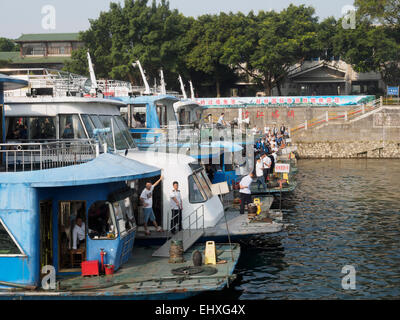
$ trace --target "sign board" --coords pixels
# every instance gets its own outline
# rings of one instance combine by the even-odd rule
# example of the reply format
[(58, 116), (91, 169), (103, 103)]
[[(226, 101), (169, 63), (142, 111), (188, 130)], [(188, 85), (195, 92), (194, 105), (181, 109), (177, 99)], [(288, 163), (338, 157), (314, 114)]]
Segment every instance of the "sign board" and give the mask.
[(292, 141), (292, 139), (288, 138), (287, 140), (286, 138), (286, 143), (291, 143)]
[(233, 108), (256, 107), (277, 107), (281, 106), (288, 107), (296, 107), (341, 106), (353, 106), (362, 105), (375, 100), (376, 96), (366, 95), (361, 95), (357, 96), (291, 96), (281, 97), (283, 96), (275, 97), (243, 97), (209, 98), (197, 98), (196, 100), (203, 108)]
[(278, 173), (290, 173), (290, 164), (286, 164), (278, 163), (275, 165), (275, 172)]
[(400, 92), (399, 91), (399, 87), (392, 87), (388, 86), (387, 89), (387, 95), (398, 96)]
[(211, 187), (213, 195), (217, 196), (231, 193), (227, 182), (226, 181), (221, 183), (215, 184), (214, 183)]

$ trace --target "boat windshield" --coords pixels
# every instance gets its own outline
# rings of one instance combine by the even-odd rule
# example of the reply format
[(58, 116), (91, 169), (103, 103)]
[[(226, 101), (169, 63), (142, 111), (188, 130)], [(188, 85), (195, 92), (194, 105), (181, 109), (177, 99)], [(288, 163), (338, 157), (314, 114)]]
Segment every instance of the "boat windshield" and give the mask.
[[(131, 149), (136, 147), (132, 137), (131, 136), (128, 128), (125, 122), (121, 116), (101, 115), (82, 115), (82, 120), (90, 137), (91, 138), (95, 137), (93, 133), (94, 129), (100, 129), (109, 128), (114, 130), (115, 144), (117, 150), (122, 150)], [(112, 135), (108, 134), (106, 136), (106, 141), (109, 146), (114, 146), (114, 143)]]
[(190, 176), (189, 177), (188, 181), (189, 187), (189, 199), (190, 203), (202, 203), (207, 201), (207, 195), (200, 183), (198, 177), (194, 174)]

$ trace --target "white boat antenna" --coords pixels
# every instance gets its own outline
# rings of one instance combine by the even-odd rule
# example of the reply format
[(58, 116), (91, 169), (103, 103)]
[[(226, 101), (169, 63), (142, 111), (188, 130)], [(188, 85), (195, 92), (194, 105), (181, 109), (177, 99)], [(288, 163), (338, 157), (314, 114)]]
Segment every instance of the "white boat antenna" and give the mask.
[(145, 71), (143, 69), (139, 60), (135, 63), (132, 63), (133, 67), (134, 67), (138, 66), (142, 76), (143, 81), (145, 86), (145, 90), (144, 94), (150, 95), (151, 93), (150, 87), (148, 83), (145, 75)]
[(162, 95), (166, 95), (166, 84), (165, 82), (163, 70), (161, 68), (160, 72), (161, 84), (161, 93)]
[(183, 96), (185, 100), (187, 99), (187, 95), (185, 91), (185, 89), (182, 78), (179, 74), (179, 79), (181, 87), (181, 89)]
[(91, 58), (89, 51), (87, 51), (87, 55), (89, 71), (90, 74), (91, 84), (90, 94), (96, 94), (97, 92), (98, 86), (97, 81), (94, 70)]
[(195, 94), (193, 85), (192, 81), (189, 81), (191, 92), (191, 99), (194, 100), (195, 100)]

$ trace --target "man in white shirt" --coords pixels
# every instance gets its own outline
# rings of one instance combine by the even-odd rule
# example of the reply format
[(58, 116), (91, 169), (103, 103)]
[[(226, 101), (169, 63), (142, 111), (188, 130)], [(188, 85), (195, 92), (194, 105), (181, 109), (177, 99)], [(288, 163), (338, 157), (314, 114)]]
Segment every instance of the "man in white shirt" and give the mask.
[(170, 194), (170, 204), (172, 213), (171, 220), (171, 232), (174, 234), (182, 230), (182, 217), (183, 205), (181, 193), (179, 189), (179, 185), (178, 181), (173, 183), (173, 188)]
[(78, 217), (76, 220), (76, 223), (73, 229), (73, 244), (72, 249), (75, 250), (79, 249), (81, 246), (85, 244), (86, 234), (85, 224), (82, 220), (82, 219)]
[(260, 191), (260, 185), (262, 185), (265, 191), (267, 188), (267, 186), (265, 182), (264, 173), (264, 164), (261, 158), (258, 158), (256, 164), (256, 172), (258, 188)]
[(241, 201), (240, 212), (241, 215), (245, 214), (245, 205), (251, 203), (252, 201), (250, 186), (254, 181), (253, 180), (256, 176), (254, 172), (251, 172), (251, 173), (243, 178), (240, 183), (240, 197)]
[(262, 161), (264, 166), (263, 173), (264, 181), (267, 182), (268, 180), (268, 178), (271, 172), (271, 168), (272, 162), (270, 158), (264, 153), (262, 156)]
[(143, 205), (144, 220), (144, 226), (146, 235), (150, 235), (150, 231), (148, 229), (148, 221), (150, 220), (156, 228), (158, 232), (162, 232), (163, 231), (161, 227), (157, 224), (156, 220), (152, 206), (153, 206), (153, 192), (155, 188), (156, 187), (160, 184), (163, 179), (163, 175), (154, 185), (149, 182), (146, 184), (146, 188), (143, 191), (140, 197), (141, 204)]

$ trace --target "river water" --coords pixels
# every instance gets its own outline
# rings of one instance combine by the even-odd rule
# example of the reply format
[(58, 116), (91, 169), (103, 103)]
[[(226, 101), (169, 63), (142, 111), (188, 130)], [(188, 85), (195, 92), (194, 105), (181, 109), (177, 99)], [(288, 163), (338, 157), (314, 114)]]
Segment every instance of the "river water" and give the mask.
[[(233, 287), (217, 294), (215, 298), (225, 298), (250, 300), (273, 299), (400, 299), (400, 161), (394, 160), (305, 160), (298, 163), (299, 172), (297, 176), (298, 187), (292, 194), (285, 197), (282, 204), (285, 214), (285, 223), (293, 225), (283, 233), (263, 237), (254, 242), (256, 248), (244, 247), (236, 272), (239, 276)], [(342, 289), (342, 278), (346, 276), (341, 269), (348, 264), (355, 268), (356, 290), (346, 290)], [(279, 207), (279, 201), (275, 201), (274, 207)]]

